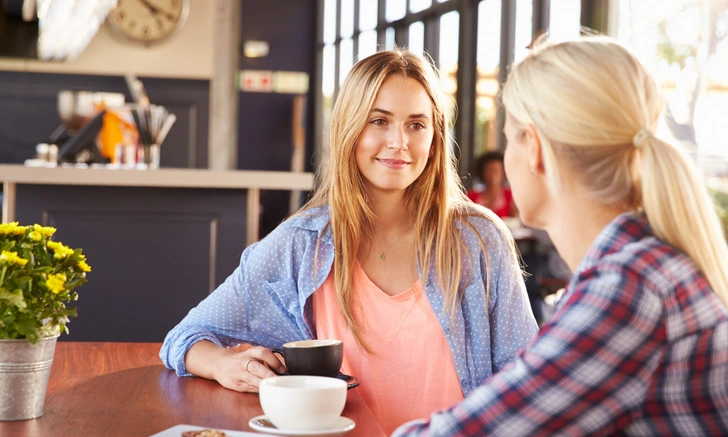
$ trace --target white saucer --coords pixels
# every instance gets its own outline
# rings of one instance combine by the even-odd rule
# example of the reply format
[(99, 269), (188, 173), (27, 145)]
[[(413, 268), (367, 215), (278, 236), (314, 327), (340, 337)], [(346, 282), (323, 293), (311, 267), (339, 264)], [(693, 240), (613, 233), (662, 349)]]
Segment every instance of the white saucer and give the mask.
[(348, 418), (341, 416), (328, 428), (324, 430), (289, 430), (279, 429), (274, 426), (264, 414), (250, 419), (248, 425), (253, 429), (260, 432), (288, 437), (296, 437), (300, 436), (313, 437), (325, 437), (338, 436), (350, 431), (355, 428), (355, 422)]

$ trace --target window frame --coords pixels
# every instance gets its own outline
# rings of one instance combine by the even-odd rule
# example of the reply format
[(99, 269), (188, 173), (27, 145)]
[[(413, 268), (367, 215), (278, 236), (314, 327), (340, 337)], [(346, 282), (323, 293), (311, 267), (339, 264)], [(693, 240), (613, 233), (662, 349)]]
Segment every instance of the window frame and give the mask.
[[(410, 12), (410, 0), (406, 0), (406, 12), (404, 17), (389, 23), (386, 19), (386, 0), (378, 0), (376, 33), (378, 47), (385, 47), (387, 28), (394, 28), (396, 45), (408, 47), (409, 39), (408, 31), (411, 24), (420, 21), (424, 23), (424, 50), (439, 64), (440, 16), (456, 10), (460, 17), (459, 32), (457, 86), (455, 98), (458, 109), (453, 131), (456, 146), (455, 153), (458, 160), (458, 171), (461, 176), (472, 172), (476, 159), (474, 155), (476, 131), (476, 104), (478, 29), (478, 9), (480, 2), (493, 0), (451, 0), (441, 3), (435, 0), (430, 7), (418, 12)], [(341, 44), (341, 0), (334, 0), (336, 5), (336, 36), (332, 43), (324, 44), (324, 10), (326, 0), (317, 0), (318, 11), (316, 63), (314, 78), (314, 124), (315, 128), (314, 139), (316, 152), (323, 146), (324, 137), (323, 90), (323, 51), (325, 46), (334, 45), (334, 102), (339, 92)], [(517, 2), (513, 0), (501, 0), (501, 20), (500, 57), (498, 81), (502, 85), (507, 78), (508, 71), (514, 59)], [(532, 0), (532, 37), (549, 28), (550, 5), (552, 0)], [(354, 18), (352, 39), (355, 60), (358, 52), (359, 36), (362, 32), (359, 25), (360, 11), (360, 0), (353, 0)], [(497, 107), (496, 126), (498, 130), (496, 148), (501, 151), (505, 146), (505, 139), (502, 132), (506, 117), (499, 101)], [(585, 6), (592, 0), (581, 0), (582, 6), (581, 23), (591, 23), (595, 8)], [(317, 160), (316, 169), (321, 153), (313, 153)]]

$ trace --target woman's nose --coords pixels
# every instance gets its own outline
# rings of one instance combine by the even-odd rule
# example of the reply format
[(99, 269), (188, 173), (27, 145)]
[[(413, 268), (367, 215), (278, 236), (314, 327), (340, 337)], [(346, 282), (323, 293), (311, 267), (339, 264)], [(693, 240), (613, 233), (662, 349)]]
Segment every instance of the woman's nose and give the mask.
[(407, 150), (407, 144), (408, 140), (403, 128), (394, 128), (390, 133), (387, 145), (389, 149), (398, 150)]

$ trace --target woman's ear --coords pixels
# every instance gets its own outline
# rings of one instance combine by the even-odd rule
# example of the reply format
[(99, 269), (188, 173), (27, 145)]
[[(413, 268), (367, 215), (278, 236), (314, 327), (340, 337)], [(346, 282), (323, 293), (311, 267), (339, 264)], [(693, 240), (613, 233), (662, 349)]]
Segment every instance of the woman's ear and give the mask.
[(543, 163), (541, 142), (537, 132), (533, 125), (526, 125), (524, 129), (525, 142), (528, 148), (528, 156), (529, 166), (531, 173), (543, 173), (544, 169)]

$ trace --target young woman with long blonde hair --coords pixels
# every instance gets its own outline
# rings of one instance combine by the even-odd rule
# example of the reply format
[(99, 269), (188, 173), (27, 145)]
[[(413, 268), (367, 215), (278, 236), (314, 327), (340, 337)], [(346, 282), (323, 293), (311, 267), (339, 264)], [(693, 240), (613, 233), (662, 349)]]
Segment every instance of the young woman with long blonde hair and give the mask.
[(692, 163), (678, 147), (654, 135), (664, 105), (656, 82), (633, 54), (610, 38), (594, 37), (581, 40), (540, 46), (513, 69), (503, 91), (503, 102), (507, 112), (505, 166), (521, 218), (527, 225), (546, 229), (574, 274), (552, 317), (532, 344), (526, 347), (511, 366), (489, 379), (451, 411), (431, 415), (430, 421), (404, 426), (396, 436), (600, 435), (727, 436), (728, 428), (728, 248), (711, 200)]
[[(431, 63), (402, 49), (377, 53), (355, 64), (342, 87), (332, 114), (327, 148), (313, 197), (305, 207), (262, 240), (244, 251), (239, 269), (168, 334), (160, 354), (165, 364), (181, 375), (192, 374), (219, 381), (223, 386), (240, 391), (256, 391), (260, 380), (286, 368), (270, 350), (292, 340), (332, 338), (344, 340), (343, 371), (363, 381), (358, 390), (386, 434), (398, 425), (435, 409), (449, 407), (506, 364), (538, 331), (527, 300), (513, 241), (503, 223), (489, 211), (468, 201), (457, 176), (453, 151), (448, 143), (450, 108)], [(258, 345), (242, 353), (223, 348), (242, 342)]]

